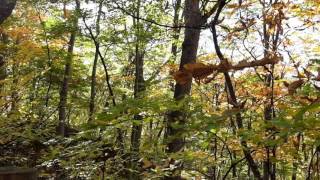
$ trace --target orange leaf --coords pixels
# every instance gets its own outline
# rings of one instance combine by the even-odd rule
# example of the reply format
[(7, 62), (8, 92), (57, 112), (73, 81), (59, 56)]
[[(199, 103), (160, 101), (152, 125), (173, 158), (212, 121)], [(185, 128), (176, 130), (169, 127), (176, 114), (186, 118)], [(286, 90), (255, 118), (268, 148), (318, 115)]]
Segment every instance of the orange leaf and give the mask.
[(183, 85), (187, 83), (189, 81), (191, 81), (192, 77), (192, 73), (188, 72), (190, 71), (183, 70), (181, 71), (177, 71), (176, 74), (175, 72), (173, 76), (174, 78), (177, 82), (178, 83), (181, 85)]
[(205, 78), (211, 74), (212, 74), (214, 69), (213, 70), (212, 66), (206, 65), (202, 63), (195, 63), (193, 64), (186, 64), (185, 63), (184, 68), (191, 73), (194, 78), (200, 80)]

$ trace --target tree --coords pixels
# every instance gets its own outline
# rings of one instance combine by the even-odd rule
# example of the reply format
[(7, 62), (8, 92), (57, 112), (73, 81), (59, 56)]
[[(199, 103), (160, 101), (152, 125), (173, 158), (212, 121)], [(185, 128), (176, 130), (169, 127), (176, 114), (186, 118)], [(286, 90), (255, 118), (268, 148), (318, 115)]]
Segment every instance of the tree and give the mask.
[[(200, 1), (195, 1), (187, 0), (185, 3), (185, 24), (186, 26), (184, 39), (182, 46), (182, 53), (180, 63), (179, 70), (183, 71), (185, 63), (186, 64), (195, 62), (198, 48), (198, 44), (200, 35), (200, 28), (203, 23), (202, 20), (201, 13), (199, 5)], [(180, 124), (184, 124), (185, 118), (182, 111), (174, 111), (169, 113), (168, 120), (168, 126), (166, 132), (166, 136), (173, 139), (168, 142), (167, 151), (170, 152), (177, 152), (183, 148), (183, 137), (181, 137), (182, 129), (173, 128), (173, 124), (176, 123)], [(174, 99), (180, 100), (186, 95), (190, 93), (191, 88), (192, 78), (190, 77), (184, 85), (177, 83), (175, 87), (174, 94)]]
[(73, 55), (73, 51), (76, 39), (76, 35), (78, 30), (78, 17), (77, 17), (80, 10), (80, 1), (76, 0), (76, 5), (75, 12), (79, 12), (73, 15), (71, 19), (72, 26), (71, 27), (70, 34), (70, 38), (68, 43), (68, 47), (66, 59), (65, 64), (65, 68), (63, 81), (61, 87), (60, 93), (59, 112), (59, 118), (58, 133), (63, 136), (67, 135), (66, 134), (66, 112), (68, 95), (69, 83), (71, 77), (72, 63)]
[[(93, 65), (92, 69), (91, 82), (90, 102), (89, 105), (89, 121), (91, 121), (94, 119), (95, 107), (96, 88), (96, 73), (99, 56), (99, 43), (97, 43), (96, 48)], [(97, 16), (96, 25), (96, 38), (99, 36), (100, 32), (100, 22), (102, 13), (103, 1), (102, 1), (100, 2), (99, 3), (99, 8)]]
[(37, 167), (40, 178), (49, 179), (223, 179), (320, 179), (319, 121), (320, 95), (319, 27), (318, 20), (319, 3), (311, 0), (300, 1), (264, 0), (233, 1), (227, 0), (208, 1), (204, 0), (114, 1), (89, 1), (85, 0), (55, 1), (38, 0), (34, 1), (18, 1), (11, 16), (0, 25), (0, 166)]

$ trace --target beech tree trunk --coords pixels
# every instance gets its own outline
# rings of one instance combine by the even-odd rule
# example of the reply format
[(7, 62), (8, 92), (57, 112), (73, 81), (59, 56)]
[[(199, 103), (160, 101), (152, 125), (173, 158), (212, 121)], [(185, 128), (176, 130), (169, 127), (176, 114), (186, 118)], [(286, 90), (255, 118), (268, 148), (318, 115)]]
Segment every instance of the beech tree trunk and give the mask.
[[(68, 44), (68, 48), (67, 52), (68, 54), (66, 58), (65, 66), (64, 77), (61, 87), (60, 95), (59, 110), (59, 117), (58, 132), (61, 136), (65, 136), (66, 117), (67, 105), (67, 101), (69, 86), (69, 82), (71, 77), (71, 73), (73, 56), (73, 52), (78, 26), (78, 19), (75, 14), (73, 21), (73, 26), (71, 32), (70, 38)], [(80, 4), (78, 0), (76, 0), (76, 11), (80, 11)]]
[[(144, 64), (144, 60), (143, 43), (141, 39), (141, 33), (143, 29), (141, 28), (140, 23), (139, 16), (140, 18), (140, 12), (141, 0), (137, 0), (136, 5), (136, 14), (137, 18), (134, 19), (134, 25), (136, 29), (135, 40), (135, 57), (134, 61), (135, 67), (135, 71), (134, 94), (134, 98), (137, 99), (142, 98), (141, 94), (144, 90), (145, 92), (144, 73), (143, 68)], [(131, 140), (131, 151), (132, 155), (131, 160), (131, 167), (133, 170), (137, 170), (138, 166), (139, 154), (143, 124), (143, 117), (139, 114), (135, 114), (134, 117), (134, 121), (132, 125)], [(130, 179), (141, 179), (140, 175), (136, 172), (132, 172), (130, 175)]]

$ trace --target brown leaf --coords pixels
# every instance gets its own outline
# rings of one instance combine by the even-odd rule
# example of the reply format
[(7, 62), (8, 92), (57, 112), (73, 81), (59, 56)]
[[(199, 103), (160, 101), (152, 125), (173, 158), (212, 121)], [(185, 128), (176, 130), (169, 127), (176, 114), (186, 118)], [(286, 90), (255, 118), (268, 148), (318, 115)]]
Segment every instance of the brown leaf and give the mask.
[(304, 81), (303, 79), (298, 79), (300, 80), (295, 81), (290, 84), (289, 83), (288, 90), (289, 94), (292, 95), (296, 92), (296, 88), (297, 89), (303, 85)]
[(312, 73), (306, 69), (304, 67), (303, 69), (304, 73), (307, 77), (309, 79), (312, 75)]
[(203, 64), (204, 63), (196, 63), (192, 64), (188, 64), (184, 65), (184, 68), (191, 73), (194, 78), (198, 80), (204, 79), (205, 78), (213, 73), (213, 69), (212, 66)]
[(192, 77), (192, 73), (188, 72), (190, 71), (182, 70), (181, 70), (176, 72), (173, 75), (174, 78), (177, 82), (178, 83), (181, 85), (183, 85), (190, 81), (191, 81)]

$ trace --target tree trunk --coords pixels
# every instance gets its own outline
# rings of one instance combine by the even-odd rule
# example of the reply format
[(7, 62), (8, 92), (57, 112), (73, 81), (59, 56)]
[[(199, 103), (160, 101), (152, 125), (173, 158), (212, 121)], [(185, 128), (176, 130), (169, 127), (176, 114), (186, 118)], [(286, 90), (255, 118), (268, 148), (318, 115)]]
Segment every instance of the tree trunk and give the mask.
[[(136, 40), (135, 45), (135, 61), (134, 59), (135, 67), (135, 72), (134, 93), (134, 99), (138, 99), (142, 96), (140, 95), (145, 89), (144, 84), (143, 67), (144, 63), (143, 58), (143, 54), (140, 46), (141, 44), (140, 35), (141, 37), (141, 32), (139, 19), (140, 15), (140, 9), (141, 1), (137, 0), (136, 13), (137, 18), (135, 19), (134, 20), (134, 25), (136, 29), (136, 33), (135, 36)], [(134, 122), (132, 126), (131, 141), (131, 149), (133, 153), (138, 153), (139, 151), (142, 127), (142, 122), (138, 123)], [(138, 114), (134, 115), (134, 121), (141, 121), (142, 120), (142, 116)]]
[[(171, 51), (173, 58), (174, 62), (175, 62), (177, 55), (178, 50), (177, 43), (178, 42), (181, 29), (182, 28), (177, 28), (173, 29), (173, 41), (171, 49)], [(175, 27), (179, 26), (180, 17), (179, 19), (179, 17), (181, 5), (181, 0), (177, 0), (174, 6), (174, 10), (173, 25)]]
[[(135, 36), (136, 40), (135, 45), (135, 61), (134, 59), (135, 67), (135, 72), (134, 93), (134, 98), (137, 99), (142, 98), (141, 94), (144, 90), (145, 92), (144, 77), (143, 72), (144, 61), (143, 57), (144, 55), (141, 38), (141, 33), (142, 29), (141, 29), (139, 17), (140, 17), (140, 11), (141, 1), (137, 0), (136, 10), (136, 14), (137, 18), (135, 19), (134, 20), (134, 25), (136, 29), (136, 32)], [(131, 150), (132, 154), (131, 161), (131, 168), (137, 171), (137, 167), (139, 158), (139, 152), (140, 148), (141, 138), (143, 123), (143, 117), (139, 114), (135, 114), (134, 117), (134, 121), (132, 125), (131, 140)], [(131, 179), (140, 179), (139, 175), (135, 172), (131, 174)]]
[[(93, 120), (94, 118), (95, 106), (96, 88), (96, 72), (97, 64), (99, 56), (98, 52), (99, 50), (100, 45), (99, 42), (96, 45), (96, 49), (94, 59), (92, 70), (91, 81), (91, 90), (90, 95), (89, 112), (89, 122)], [(96, 22), (96, 37), (98, 37), (100, 33), (100, 22), (102, 11), (102, 0), (99, 5), (99, 9)]]
[(8, 18), (11, 14), (13, 10), (14, 9), (16, 4), (16, 0), (1, 0), (0, 3), (0, 26), (4, 21), (4, 20)]
[[(185, 25), (187, 27), (195, 27), (193, 28), (186, 28), (185, 31), (184, 40), (182, 46), (182, 53), (181, 57), (179, 70), (183, 70), (185, 64), (191, 63), (195, 63), (200, 35), (200, 28), (199, 28), (202, 24), (202, 18), (199, 6), (199, 0), (186, 0), (185, 5), (184, 13)], [(181, 125), (185, 124), (185, 114), (181, 111), (173, 111), (168, 114), (167, 123), (166, 133), (165, 137), (167, 137), (168, 141), (167, 147), (166, 151), (170, 153), (178, 152), (183, 148), (184, 144), (184, 139), (181, 135), (184, 129), (180, 128), (174, 128), (173, 124), (177, 123)], [(191, 89), (192, 78), (190, 78), (187, 83), (182, 85), (178, 83), (175, 84), (174, 99), (176, 100), (180, 100), (184, 98), (184, 96), (189, 94)]]
[[(135, 77), (134, 96), (135, 99), (137, 99), (141, 97), (140, 94), (145, 90), (143, 72), (143, 56), (141, 52), (140, 53), (137, 45), (136, 49), (136, 53), (135, 64), (136, 68)], [(142, 128), (142, 122), (137, 123), (137, 119), (138, 121), (142, 121), (143, 117), (141, 115), (137, 114), (134, 116), (135, 123), (134, 121), (132, 128), (131, 141), (131, 149), (133, 152), (134, 153), (138, 153), (139, 151), (140, 143)]]
[[(61, 87), (60, 95), (59, 110), (59, 117), (58, 132), (61, 136), (65, 136), (66, 116), (67, 101), (69, 81), (70, 81), (71, 75), (72, 64), (73, 56), (73, 52), (78, 25), (78, 20), (77, 15), (74, 15), (73, 24), (70, 37), (68, 44), (68, 48), (67, 52), (68, 54), (66, 58), (64, 77)], [(80, 4), (78, 0), (76, 0), (76, 11), (78, 12), (80, 9)]]
[[(281, 27), (282, 21), (280, 18), (277, 23), (276, 30), (271, 34), (269, 34), (269, 30), (274, 27), (272, 27), (268, 24), (267, 17), (266, 18), (268, 9), (265, 2), (261, 2), (263, 7), (262, 11), (263, 17), (263, 37), (262, 41), (264, 48), (264, 58), (268, 58), (269, 54), (275, 55), (277, 52), (277, 46), (279, 42), (279, 37), (281, 33), (282, 29)], [(269, 94), (268, 92), (267, 97), (270, 97), (270, 102), (265, 106), (264, 111), (264, 118), (266, 122), (271, 121), (275, 117), (274, 102), (274, 65), (269, 65), (269, 71), (266, 75), (265, 84), (266, 88), (270, 89)], [(276, 163), (272, 163), (270, 156), (274, 159), (276, 159), (276, 146), (265, 146), (267, 158), (263, 163), (264, 179), (267, 180), (271, 179), (272, 180), (276, 180)], [(273, 134), (274, 129), (268, 128), (266, 131), (266, 135)], [(272, 135), (274, 136), (269, 137), (274, 140), (276, 136)], [(275, 2), (271, 0), (270, 5)]]
[(295, 136), (296, 140), (296, 144), (294, 144), (296, 151), (294, 155), (294, 157), (292, 165), (293, 166), (292, 173), (292, 180), (296, 180), (297, 178), (297, 171), (299, 166), (298, 163), (299, 156), (299, 152), (301, 141), (301, 133), (299, 133)]

